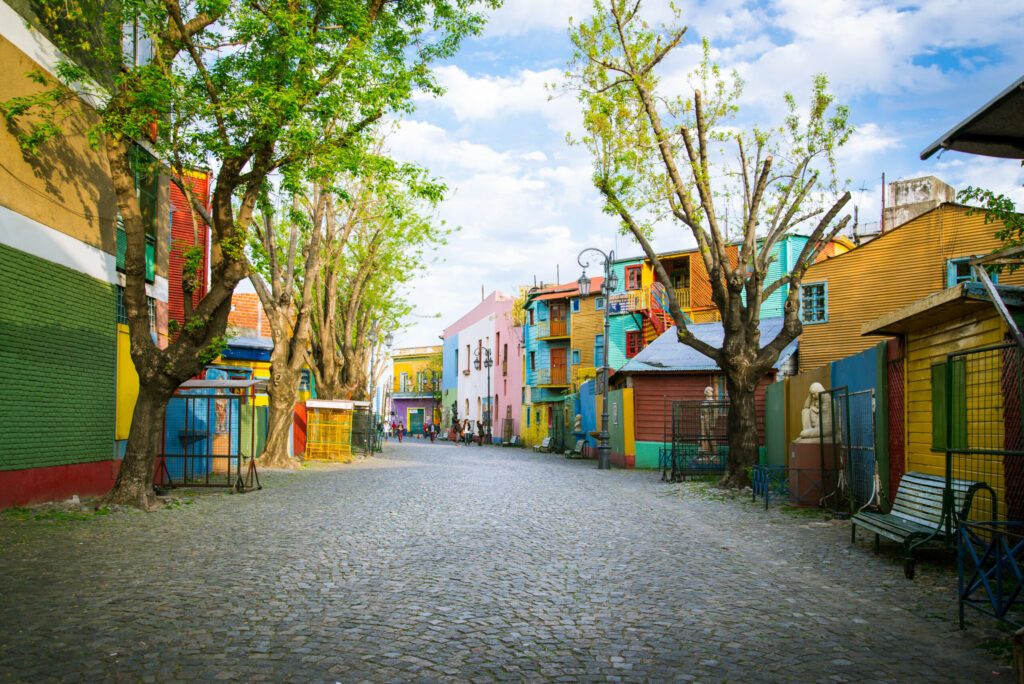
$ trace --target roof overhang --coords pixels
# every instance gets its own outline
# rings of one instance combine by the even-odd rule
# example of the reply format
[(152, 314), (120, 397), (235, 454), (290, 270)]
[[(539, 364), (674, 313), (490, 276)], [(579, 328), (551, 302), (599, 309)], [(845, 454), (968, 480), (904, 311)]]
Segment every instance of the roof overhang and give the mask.
[[(939, 324), (960, 317), (972, 314), (985, 307), (993, 307), (992, 302), (980, 283), (962, 283), (954, 287), (930, 295), (882, 316), (862, 325), (861, 335), (874, 335), (895, 336)], [(1018, 287), (998, 286), (999, 294), (1008, 307), (1015, 308), (1024, 306), (1024, 288)]]
[(919, 154), (922, 160), (927, 159), (940, 149), (948, 149), (970, 154), (1013, 159), (1024, 159), (1024, 77), (1021, 77), (993, 99), (930, 145)]

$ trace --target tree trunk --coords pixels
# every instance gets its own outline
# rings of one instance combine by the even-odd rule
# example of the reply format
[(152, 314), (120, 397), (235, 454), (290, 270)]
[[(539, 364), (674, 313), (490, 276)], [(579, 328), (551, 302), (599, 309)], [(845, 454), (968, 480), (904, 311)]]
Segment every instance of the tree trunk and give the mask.
[(269, 425), (267, 443), (259, 462), (262, 467), (296, 469), (300, 464), (298, 459), (289, 455), (288, 445), (294, 408), (301, 371), (288, 368), (288, 363), (281, 363), (282, 368), (275, 368), (268, 384), (269, 410)]
[(139, 388), (139, 392), (135, 406), (124, 458), (114, 486), (107, 499), (112, 503), (132, 505), (148, 511), (156, 506), (156, 500), (153, 488), (156, 456), (161, 450), (161, 442), (164, 436), (164, 417), (166, 406), (175, 389), (143, 384)]
[(726, 473), (718, 485), (733, 488), (750, 486), (748, 469), (757, 462), (759, 439), (755, 399), (757, 383), (736, 382), (730, 373), (726, 376), (730, 402), (727, 419), (729, 453)]

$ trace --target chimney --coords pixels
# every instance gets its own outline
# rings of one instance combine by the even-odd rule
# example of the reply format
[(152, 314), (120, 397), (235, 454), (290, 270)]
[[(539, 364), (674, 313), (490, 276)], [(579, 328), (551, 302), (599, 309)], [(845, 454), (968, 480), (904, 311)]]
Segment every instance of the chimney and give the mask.
[(884, 206), (882, 232), (885, 233), (945, 203), (955, 201), (956, 193), (954, 188), (935, 176), (894, 181), (888, 185), (889, 206)]

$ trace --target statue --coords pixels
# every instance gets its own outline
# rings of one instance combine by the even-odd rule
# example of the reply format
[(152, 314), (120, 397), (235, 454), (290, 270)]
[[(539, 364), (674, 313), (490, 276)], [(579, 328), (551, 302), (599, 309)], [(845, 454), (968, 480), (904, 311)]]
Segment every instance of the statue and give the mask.
[(816, 382), (810, 386), (809, 393), (801, 413), (802, 421), (802, 430), (797, 439), (806, 441), (824, 438), (829, 441), (833, 441), (832, 436), (833, 426), (831, 401), (829, 397), (822, 398), (821, 394), (826, 391), (822, 384)]
[(700, 449), (701, 455), (706, 457), (714, 454), (712, 440), (712, 436), (717, 420), (717, 408), (711, 405), (715, 397), (715, 391), (713, 387), (707, 386), (704, 390), (704, 399), (700, 411)]
[(582, 418), (581, 414), (576, 414), (575, 417), (573, 431), (576, 434), (582, 434)]

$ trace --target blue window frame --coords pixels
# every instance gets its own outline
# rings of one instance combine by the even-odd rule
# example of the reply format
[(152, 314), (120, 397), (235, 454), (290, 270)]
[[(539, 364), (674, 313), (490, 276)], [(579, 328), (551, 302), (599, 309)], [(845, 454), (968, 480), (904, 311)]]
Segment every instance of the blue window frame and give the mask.
[(822, 282), (818, 283), (808, 283), (801, 286), (801, 319), (803, 323), (810, 324), (827, 322), (827, 283)]
[[(946, 287), (953, 287), (964, 282), (977, 282), (970, 264), (971, 256), (965, 257), (955, 258), (947, 260), (947, 272)], [(993, 283), (998, 283), (998, 274), (990, 274)]]
[(595, 300), (595, 310), (603, 310), (605, 307), (605, 297), (596, 297)]
[(571, 299), (571, 311), (574, 313), (578, 313), (580, 310), (580, 299)]
[(602, 335), (595, 335), (594, 342), (594, 367), (600, 367), (603, 363), (604, 336)]
[(572, 352), (571, 361), (572, 365), (580, 365), (581, 361), (580, 350), (573, 349)]

